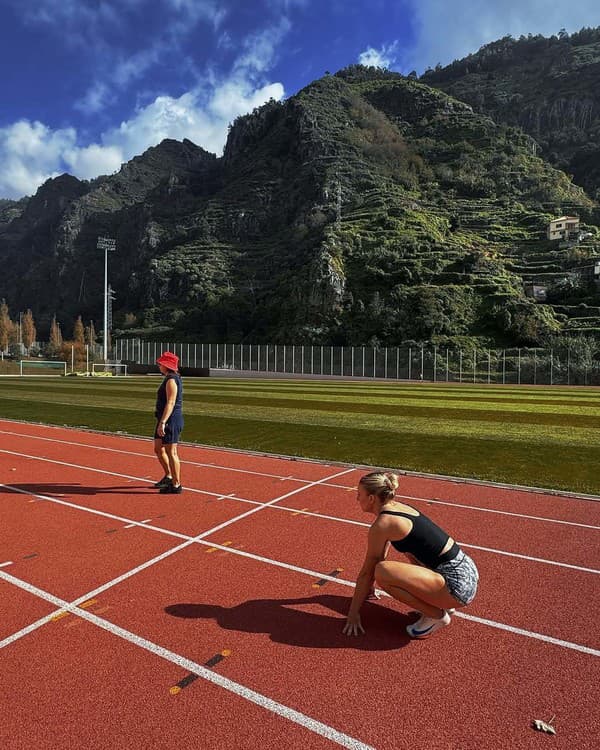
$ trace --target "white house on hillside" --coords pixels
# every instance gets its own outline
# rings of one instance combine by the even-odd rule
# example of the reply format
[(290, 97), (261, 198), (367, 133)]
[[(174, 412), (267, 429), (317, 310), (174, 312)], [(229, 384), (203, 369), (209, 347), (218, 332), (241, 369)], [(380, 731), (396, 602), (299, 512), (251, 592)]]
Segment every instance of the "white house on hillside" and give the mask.
[(563, 240), (578, 239), (579, 235), (580, 223), (579, 217), (563, 216), (551, 221), (548, 226), (547, 237), (550, 240)]

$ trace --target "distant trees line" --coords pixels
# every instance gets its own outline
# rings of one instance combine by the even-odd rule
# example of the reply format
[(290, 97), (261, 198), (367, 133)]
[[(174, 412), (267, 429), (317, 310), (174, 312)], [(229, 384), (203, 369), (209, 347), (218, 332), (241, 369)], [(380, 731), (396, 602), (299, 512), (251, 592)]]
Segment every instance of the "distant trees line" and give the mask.
[(64, 340), (60, 325), (54, 316), (51, 323), (48, 341), (41, 344), (37, 340), (37, 330), (32, 312), (29, 308), (15, 320), (11, 319), (8, 306), (4, 299), (0, 302), (0, 352), (19, 355), (26, 353), (33, 356), (39, 355), (71, 361), (73, 355), (77, 361), (86, 361), (86, 345), (89, 352), (95, 353), (97, 341), (96, 331), (92, 320), (85, 326), (80, 315), (74, 321), (71, 340)]

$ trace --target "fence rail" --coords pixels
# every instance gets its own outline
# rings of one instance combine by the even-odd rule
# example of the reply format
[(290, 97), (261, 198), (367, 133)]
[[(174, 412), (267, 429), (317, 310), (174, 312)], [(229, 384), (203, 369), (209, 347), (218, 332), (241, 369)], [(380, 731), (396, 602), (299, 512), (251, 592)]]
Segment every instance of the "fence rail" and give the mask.
[(384, 348), (295, 345), (148, 342), (138, 339), (123, 339), (116, 341), (112, 357), (118, 361), (153, 365), (162, 351), (171, 350), (179, 356), (181, 366), (238, 371), (333, 377), (348, 377), (399, 380), (500, 384), (600, 385), (600, 359), (578, 350), (525, 348), (475, 350), (440, 347), (433, 345), (410, 345)]

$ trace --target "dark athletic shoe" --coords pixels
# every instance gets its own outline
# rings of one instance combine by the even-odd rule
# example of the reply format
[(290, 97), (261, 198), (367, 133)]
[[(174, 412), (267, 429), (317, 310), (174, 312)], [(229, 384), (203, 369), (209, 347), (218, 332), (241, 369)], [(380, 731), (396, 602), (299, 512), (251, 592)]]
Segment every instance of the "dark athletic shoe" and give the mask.
[(162, 489), (168, 486), (171, 486), (172, 482), (172, 478), (165, 475), (163, 478), (154, 484), (154, 487), (158, 489)]
[(162, 487), (159, 491), (160, 494), (180, 494), (183, 492), (183, 488), (181, 485), (175, 486), (171, 483), (168, 486)]

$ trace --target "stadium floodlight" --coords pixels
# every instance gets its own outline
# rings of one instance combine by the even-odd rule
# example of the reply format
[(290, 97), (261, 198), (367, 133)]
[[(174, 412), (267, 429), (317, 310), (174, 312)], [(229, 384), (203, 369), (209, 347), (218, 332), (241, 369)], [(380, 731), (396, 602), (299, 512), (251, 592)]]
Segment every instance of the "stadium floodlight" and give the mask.
[(97, 249), (104, 249), (104, 322), (103, 345), (103, 360), (106, 362), (108, 358), (108, 271), (107, 256), (109, 251), (114, 251), (116, 248), (116, 239), (105, 237), (98, 237), (97, 242)]

